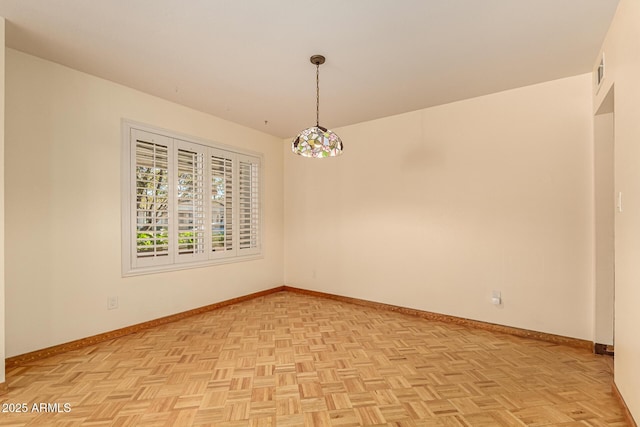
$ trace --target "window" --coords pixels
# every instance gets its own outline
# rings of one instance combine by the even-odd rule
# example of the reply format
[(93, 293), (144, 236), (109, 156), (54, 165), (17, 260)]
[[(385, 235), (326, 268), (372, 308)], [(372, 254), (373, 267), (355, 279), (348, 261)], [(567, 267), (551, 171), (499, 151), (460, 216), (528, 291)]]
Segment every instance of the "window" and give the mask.
[(247, 153), (181, 137), (141, 125), (125, 122), (123, 129), (123, 240), (123, 274), (127, 275), (194, 267), (216, 263), (255, 258), (261, 255), (261, 178), (261, 157)]

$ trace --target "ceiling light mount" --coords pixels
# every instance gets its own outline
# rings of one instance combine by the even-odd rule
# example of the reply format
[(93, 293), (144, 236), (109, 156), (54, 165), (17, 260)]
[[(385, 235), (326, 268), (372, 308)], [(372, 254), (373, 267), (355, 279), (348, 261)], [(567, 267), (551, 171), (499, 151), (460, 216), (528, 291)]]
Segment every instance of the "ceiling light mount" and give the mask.
[(321, 65), (325, 63), (326, 59), (323, 55), (314, 55), (310, 57), (310, 62), (315, 65), (317, 66)]
[(334, 157), (342, 154), (343, 146), (341, 139), (333, 132), (319, 125), (319, 66), (325, 62), (326, 58), (321, 55), (314, 55), (310, 57), (310, 62), (316, 66), (316, 125), (301, 131), (292, 142), (292, 152), (303, 157), (319, 158)]

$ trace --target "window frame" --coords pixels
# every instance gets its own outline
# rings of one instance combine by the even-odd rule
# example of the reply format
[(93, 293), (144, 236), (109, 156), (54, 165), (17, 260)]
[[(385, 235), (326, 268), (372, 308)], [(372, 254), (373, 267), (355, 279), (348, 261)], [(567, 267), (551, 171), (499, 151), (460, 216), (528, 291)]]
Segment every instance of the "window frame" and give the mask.
[[(263, 258), (263, 239), (264, 161), (263, 154), (218, 143), (129, 120), (122, 119), (121, 198), (121, 239), (122, 257), (121, 264), (123, 277), (210, 266), (214, 265), (247, 261)], [(136, 168), (136, 149), (140, 133), (158, 136), (158, 145), (166, 144), (168, 155), (168, 216), (169, 253), (166, 260), (155, 258), (144, 260), (137, 256), (137, 243), (136, 214), (138, 214)], [(178, 227), (177, 223), (178, 195), (178, 150), (189, 150), (203, 154), (203, 173), (204, 239), (205, 243), (204, 252), (193, 256), (178, 255)], [(223, 250), (214, 250), (213, 237), (213, 170), (212, 157), (223, 157), (231, 162), (231, 184), (227, 186), (225, 171), (225, 212), (232, 212), (231, 229), (231, 250), (226, 247), (226, 235), (228, 218), (225, 219), (225, 245)], [(252, 210), (257, 209), (257, 233), (253, 236), (256, 240), (256, 246), (249, 249), (240, 249), (240, 200), (239, 189), (240, 165), (243, 160), (255, 165), (258, 180), (256, 206), (252, 204)], [(231, 198), (226, 195), (230, 188), (232, 193)], [(231, 200), (231, 209), (227, 209), (227, 204)]]

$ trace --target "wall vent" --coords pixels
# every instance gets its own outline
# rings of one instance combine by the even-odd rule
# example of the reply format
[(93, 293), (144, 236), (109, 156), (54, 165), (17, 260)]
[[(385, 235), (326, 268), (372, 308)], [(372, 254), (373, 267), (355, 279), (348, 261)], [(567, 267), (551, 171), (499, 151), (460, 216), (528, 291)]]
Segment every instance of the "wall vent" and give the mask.
[(599, 89), (605, 77), (605, 59), (604, 52), (601, 56), (597, 66), (594, 72), (595, 74), (595, 81), (596, 89)]

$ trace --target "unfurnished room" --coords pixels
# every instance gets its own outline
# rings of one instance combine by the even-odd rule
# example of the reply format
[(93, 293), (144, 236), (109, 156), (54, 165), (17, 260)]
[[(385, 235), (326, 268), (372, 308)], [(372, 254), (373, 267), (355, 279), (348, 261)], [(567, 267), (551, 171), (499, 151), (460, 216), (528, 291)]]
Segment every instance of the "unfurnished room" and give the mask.
[(640, 0), (108, 0), (0, 0), (0, 361), (0, 426), (294, 426), (638, 426), (640, 407)]

